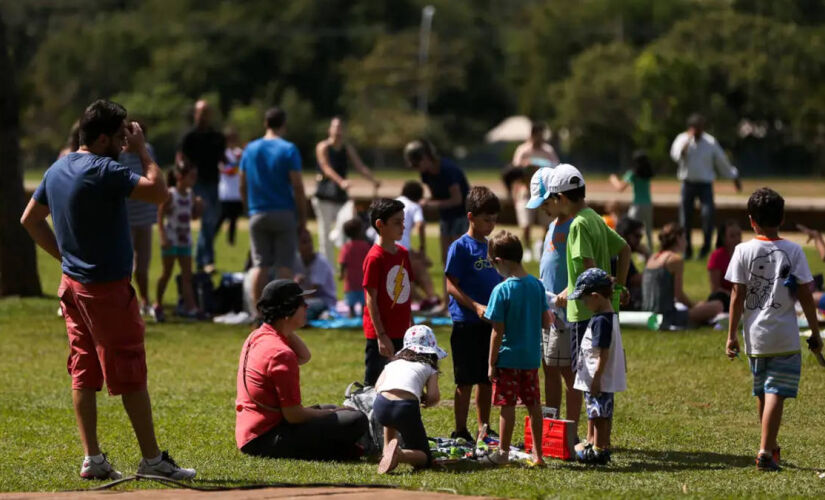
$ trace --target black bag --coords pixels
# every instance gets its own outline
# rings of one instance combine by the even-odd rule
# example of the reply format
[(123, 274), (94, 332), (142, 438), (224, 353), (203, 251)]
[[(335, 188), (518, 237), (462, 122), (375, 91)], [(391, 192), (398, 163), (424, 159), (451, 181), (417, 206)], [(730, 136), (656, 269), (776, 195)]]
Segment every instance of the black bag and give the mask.
[[(197, 272), (192, 275), (192, 285), (195, 302), (200, 310), (207, 314), (211, 315), (215, 314), (216, 308), (214, 292), (214, 287), (212, 281), (211, 275), (204, 272)], [(177, 275), (176, 279), (179, 297), (178, 306), (183, 307), (181, 275)]]
[(348, 199), (347, 192), (331, 179), (324, 177), (317, 184), (315, 196), (321, 200), (339, 203), (345, 203)]
[(218, 315), (229, 313), (235, 313), (243, 311), (243, 278), (238, 279), (234, 273), (224, 273), (218, 286), (214, 293), (215, 299), (215, 314)]

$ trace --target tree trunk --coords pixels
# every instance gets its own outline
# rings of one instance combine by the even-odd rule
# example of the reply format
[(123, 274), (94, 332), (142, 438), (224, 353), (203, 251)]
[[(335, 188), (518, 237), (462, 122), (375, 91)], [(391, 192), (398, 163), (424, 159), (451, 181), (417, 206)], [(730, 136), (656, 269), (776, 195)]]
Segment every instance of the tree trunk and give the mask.
[(37, 267), (35, 247), (33, 242), (18, 220), (27, 202), (24, 188), (22, 171), (19, 160), (19, 106), (13, 66), (7, 44), (4, 21), (0, 16), (0, 297), (9, 295), (36, 296), (42, 293)]

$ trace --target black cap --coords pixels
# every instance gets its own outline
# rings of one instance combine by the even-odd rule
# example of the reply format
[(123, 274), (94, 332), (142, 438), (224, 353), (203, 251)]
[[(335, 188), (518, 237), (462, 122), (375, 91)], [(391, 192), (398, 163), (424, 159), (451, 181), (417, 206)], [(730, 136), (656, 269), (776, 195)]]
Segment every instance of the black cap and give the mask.
[(258, 302), (258, 306), (265, 305), (275, 305), (283, 303), (299, 297), (309, 295), (315, 292), (315, 290), (304, 290), (294, 281), (287, 279), (277, 279), (269, 283), (265, 286)]

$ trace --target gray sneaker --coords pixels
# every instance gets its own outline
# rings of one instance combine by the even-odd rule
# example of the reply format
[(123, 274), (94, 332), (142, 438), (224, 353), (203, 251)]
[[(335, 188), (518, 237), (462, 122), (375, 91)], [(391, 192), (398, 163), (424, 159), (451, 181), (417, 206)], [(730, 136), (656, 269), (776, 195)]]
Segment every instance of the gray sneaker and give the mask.
[(80, 472), (80, 478), (91, 480), (93, 479), (100, 480), (104, 480), (108, 479), (113, 480), (121, 479), (122, 475), (119, 471), (115, 470), (108, 460), (107, 456), (103, 453), (103, 461), (99, 463), (96, 462), (90, 458), (84, 460)]
[(197, 472), (193, 469), (180, 468), (169, 455), (167, 451), (163, 451), (160, 462), (151, 466), (144, 457), (141, 461), (137, 473), (141, 475), (149, 475), (160, 476), (178, 480), (186, 480), (193, 479)]

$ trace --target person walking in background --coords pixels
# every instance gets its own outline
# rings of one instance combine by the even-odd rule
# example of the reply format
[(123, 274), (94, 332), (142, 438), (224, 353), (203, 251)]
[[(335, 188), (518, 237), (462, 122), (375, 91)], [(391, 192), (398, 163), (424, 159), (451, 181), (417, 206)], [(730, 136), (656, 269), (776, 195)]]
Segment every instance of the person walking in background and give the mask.
[(333, 262), (335, 257), (335, 246), (330, 236), (330, 232), (333, 228), (338, 213), (349, 198), (348, 191), (351, 185), (347, 178), (351, 165), (377, 188), (380, 183), (361, 159), (355, 147), (345, 140), (343, 118), (335, 116), (330, 122), (327, 138), (319, 142), (316, 146), (315, 153), (320, 177), (315, 194), (311, 200), (318, 224), (319, 249), (329, 262)]
[(718, 175), (732, 179), (738, 193), (742, 189), (738, 170), (730, 164), (725, 153), (714, 137), (705, 132), (705, 118), (699, 114), (692, 114), (687, 121), (687, 130), (679, 134), (672, 143), (670, 153), (672, 160), (678, 164), (677, 177), (682, 183), (681, 192), (680, 223), (686, 232), (687, 243), (684, 255), (688, 259), (693, 257), (691, 237), (695, 199), (699, 198), (704, 238), (703, 245), (699, 253), (699, 258), (703, 259), (710, 253), (714, 226), (714, 215), (715, 211), (713, 187), (713, 183)]
[[(58, 292), (69, 339), (68, 369), (72, 379), (72, 399), (80, 437), (85, 455), (80, 471), (81, 478), (106, 480), (122, 478), (102, 452), (98, 441), (96, 395), (105, 381), (110, 395), (120, 395), (136, 436), (142, 456), (138, 469), (139, 474), (156, 475), (177, 479), (193, 479), (196, 470), (180, 468), (166, 452), (159, 449), (156, 438), (148, 389), (144, 342), (144, 325), (135, 293), (130, 284), (133, 262), (125, 200), (129, 198), (156, 204), (162, 203), (169, 196), (161, 171), (149, 154), (139, 124), (126, 122), (127, 112), (121, 105), (98, 99), (87, 107), (80, 121), (79, 150), (65, 155), (47, 170), (24, 211), (20, 221), (36, 244), (61, 263), (63, 274)], [(124, 148), (140, 157), (143, 169), (142, 176), (114, 161)], [(54, 225), (54, 231), (45, 219), (50, 215)]]
[(220, 217), (216, 227), (216, 232), (219, 231), (224, 221), (228, 221), (227, 242), (234, 247), (237, 221), (243, 212), (243, 204), (240, 190), (239, 167), (243, 149), (240, 145), (236, 131), (232, 128), (225, 128), (224, 133), (227, 145), (224, 155), (225, 159), (220, 169), (220, 178), (218, 188), (218, 194), (220, 202)]
[[(134, 258), (133, 275), (141, 300), (141, 315), (146, 316), (152, 316), (152, 310), (149, 292), (149, 269), (151, 264), (153, 227), (157, 220), (157, 205), (137, 200), (127, 199), (126, 204)], [(128, 151), (122, 151), (118, 158), (120, 164), (129, 168), (139, 176), (143, 173), (143, 166), (139, 155)], [(157, 163), (154, 151), (150, 143), (146, 142), (146, 149), (153, 161)], [(148, 129), (145, 124), (137, 121), (146, 138)]]
[[(450, 159), (440, 156), (432, 143), (424, 139), (417, 139), (408, 143), (404, 149), (404, 155), (407, 166), (416, 170), (420, 173), (422, 182), (429, 188), (431, 198), (422, 200), (421, 204), (422, 208), (431, 207), (438, 209), (440, 221), (440, 244), (442, 256), (442, 264), (446, 265), (449, 247), (453, 242), (467, 232), (469, 225), (465, 209), (466, 198), (469, 192), (469, 184), (463, 171)], [(445, 303), (447, 294), (446, 279), (444, 283)]]
[(240, 165), (240, 188), (243, 201), (249, 212), (250, 247), (252, 263), (252, 286), (250, 304), (257, 304), (262, 289), (269, 280), (270, 268), (275, 267), (278, 278), (291, 278), (294, 274), (292, 268), (297, 250), (298, 235), (306, 230), (306, 200), (301, 172), (301, 156), (295, 145), (283, 138), (286, 131), (286, 112), (274, 106), (266, 111), (264, 122), (266, 131), (264, 136), (248, 144), (243, 154)]
[(200, 99), (195, 104), (193, 116), (194, 126), (186, 132), (182, 139), (176, 157), (176, 165), (186, 160), (197, 168), (197, 182), (194, 187), (194, 193), (203, 200), (204, 208), (197, 245), (196, 259), (197, 269), (212, 273), (215, 269), (214, 240), (220, 216), (220, 209), (218, 193), (219, 175), (219, 164), (224, 161), (226, 141), (222, 133), (212, 127), (212, 109), (206, 100)]
[(197, 219), (202, 211), (202, 201), (194, 195), (193, 189), (197, 176), (197, 170), (191, 165), (184, 163), (174, 167), (173, 175), (174, 185), (169, 187), (169, 198), (157, 208), (163, 268), (157, 284), (156, 301), (152, 312), (157, 322), (164, 322), (163, 297), (168, 282), (172, 276), (175, 260), (179, 265), (181, 274), (180, 285), (182, 304), (176, 308), (176, 314), (181, 317), (194, 319), (201, 317), (202, 313), (195, 302), (192, 275), (191, 221)]
[(633, 153), (631, 170), (627, 171), (620, 180), (615, 174), (611, 174), (609, 179), (614, 188), (621, 192), (629, 186), (633, 186), (633, 198), (628, 211), (628, 216), (643, 223), (648, 244), (648, 248), (653, 248), (653, 239), (652, 235), (653, 225), (653, 210), (650, 181), (654, 175), (653, 169), (648, 156), (643, 150), (638, 150)]
[(536, 169), (544, 167), (553, 167), (561, 162), (554, 149), (548, 142), (549, 136), (549, 131), (545, 122), (532, 122), (530, 137), (516, 148), (512, 161), (512, 166), (521, 170), (521, 176), (514, 179), (510, 186), (518, 226), (522, 231), (522, 239), (524, 247), (524, 262), (531, 262), (534, 258), (539, 260), (541, 253), (539, 245), (537, 252), (532, 244), (531, 233), (531, 228), (543, 214), (525, 208), (526, 204), (530, 197), (529, 183)]

